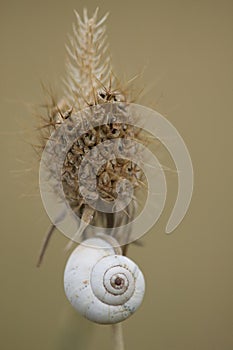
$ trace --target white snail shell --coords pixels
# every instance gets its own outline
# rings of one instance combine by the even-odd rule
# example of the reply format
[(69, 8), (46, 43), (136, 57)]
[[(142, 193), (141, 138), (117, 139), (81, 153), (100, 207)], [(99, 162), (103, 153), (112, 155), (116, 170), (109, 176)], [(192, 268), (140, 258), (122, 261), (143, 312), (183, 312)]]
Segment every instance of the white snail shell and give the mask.
[(68, 260), (64, 274), (64, 285), (66, 296), (74, 308), (85, 317), (94, 322), (102, 324), (111, 324), (123, 321), (136, 311), (142, 301), (145, 289), (145, 284), (143, 274), (135, 263), (127, 257), (121, 255), (117, 255), (111, 243), (102, 238), (90, 238), (77, 247), (72, 253)]

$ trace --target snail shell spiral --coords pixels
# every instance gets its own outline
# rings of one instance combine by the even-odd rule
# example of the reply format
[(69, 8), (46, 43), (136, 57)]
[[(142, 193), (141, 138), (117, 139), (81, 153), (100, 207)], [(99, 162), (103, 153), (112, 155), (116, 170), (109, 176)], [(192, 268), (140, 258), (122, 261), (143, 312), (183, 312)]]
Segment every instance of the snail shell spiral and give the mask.
[(136, 311), (142, 301), (145, 289), (145, 284), (143, 274), (135, 263), (127, 257), (121, 255), (117, 255), (111, 243), (101, 238), (92, 238), (85, 241), (74, 250), (68, 260), (64, 274), (64, 286), (66, 295), (71, 304), (78, 312), (91, 321), (102, 324), (111, 324), (123, 321)]

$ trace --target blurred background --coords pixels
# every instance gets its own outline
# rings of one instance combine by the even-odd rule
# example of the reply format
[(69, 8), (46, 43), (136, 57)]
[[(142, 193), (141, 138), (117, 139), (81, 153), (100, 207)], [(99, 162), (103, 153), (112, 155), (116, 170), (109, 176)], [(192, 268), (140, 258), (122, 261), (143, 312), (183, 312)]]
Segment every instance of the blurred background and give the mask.
[[(63, 250), (68, 240), (58, 232), (53, 238), (41, 269), (36, 269), (36, 260), (49, 221), (40, 199), (38, 188), (38, 159), (30, 144), (37, 143), (35, 107), (44, 103), (45, 99), (41, 86), (41, 82), (52, 86), (58, 97), (62, 96), (61, 78), (64, 74), (65, 44), (75, 18), (73, 8), (80, 12), (86, 7), (91, 15), (98, 5), (100, 15), (110, 12), (107, 31), (115, 70), (121, 78), (130, 77), (145, 70), (137, 86), (144, 89), (140, 103), (154, 108), (166, 117), (180, 132), (190, 152), (194, 167), (195, 183), (192, 201), (187, 215), (172, 235), (164, 235), (165, 226), (173, 205), (168, 203), (160, 220), (142, 240), (143, 247), (131, 246), (129, 256), (136, 261), (145, 274), (147, 289), (143, 305), (124, 325), (126, 349), (193, 350), (231, 350), (233, 346), (232, 320), (233, 316), (232, 245), (232, 136), (233, 40), (232, 1), (206, 0), (200, 1), (186, 0), (122, 1), (91, 0), (83, 1), (29, 1), (21, 1), (0, 2), (0, 35), (1, 39), (0, 82), (1, 125), (0, 129), (1, 155), (1, 239), (0, 250), (1, 268), (0, 349), (37, 350), (112, 349), (110, 327), (94, 325), (75, 313), (64, 296), (62, 280), (66, 257)], [(178, 189), (170, 186), (172, 193)]]

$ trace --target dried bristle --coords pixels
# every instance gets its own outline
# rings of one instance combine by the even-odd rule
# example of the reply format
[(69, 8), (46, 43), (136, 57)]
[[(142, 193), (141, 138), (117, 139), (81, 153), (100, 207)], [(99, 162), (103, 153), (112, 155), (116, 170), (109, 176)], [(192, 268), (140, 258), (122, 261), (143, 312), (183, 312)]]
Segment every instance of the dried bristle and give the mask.
[[(43, 127), (45, 142), (50, 137), (51, 133), (74, 114), (86, 107), (101, 104), (118, 102), (130, 102), (128, 95), (120, 86), (118, 79), (113, 75), (109, 57), (107, 53), (107, 48), (105, 30), (104, 24), (107, 17), (106, 14), (101, 20), (97, 21), (98, 8), (90, 19), (85, 9), (82, 20), (76, 11), (76, 24), (73, 25), (73, 35), (69, 37), (70, 43), (67, 47), (66, 75), (65, 84), (66, 87), (65, 98), (56, 104), (52, 98), (52, 103), (48, 111), (47, 121)], [(64, 192), (69, 203), (77, 215), (81, 216), (84, 221), (88, 224), (94, 221), (98, 221), (98, 216), (100, 216), (102, 222), (119, 226), (127, 221), (134, 214), (135, 208), (133, 203), (114, 218), (111, 218), (111, 214), (96, 213), (86, 204), (84, 199), (80, 192), (78, 176), (79, 165), (87, 152), (102, 142), (116, 138), (135, 139), (139, 140), (140, 138), (138, 130), (129, 124), (112, 123), (112, 124), (100, 126), (97, 128), (93, 128), (76, 140), (68, 152), (64, 162), (63, 168), (62, 179)], [(135, 190), (141, 186), (142, 180), (142, 175), (140, 169), (131, 161), (123, 159), (115, 159), (102, 166), (97, 175), (97, 188), (99, 196), (109, 202), (114, 200), (117, 196), (116, 187), (117, 183), (125, 178), (130, 181)], [(85, 194), (90, 198), (97, 199), (91, 189), (85, 189), (90, 192)], [(120, 189), (127, 192), (127, 188)]]

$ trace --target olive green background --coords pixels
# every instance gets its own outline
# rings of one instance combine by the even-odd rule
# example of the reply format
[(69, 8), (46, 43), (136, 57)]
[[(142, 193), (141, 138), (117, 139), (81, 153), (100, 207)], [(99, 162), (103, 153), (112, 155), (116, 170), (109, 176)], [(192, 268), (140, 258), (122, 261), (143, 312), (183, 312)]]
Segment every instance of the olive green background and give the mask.
[[(130, 247), (129, 255), (138, 263), (145, 275), (147, 288), (143, 305), (137, 313), (124, 323), (126, 350), (148, 349), (169, 350), (233, 350), (232, 316), (233, 312), (232, 249), (233, 245), (232, 224), (232, 132), (233, 44), (232, 1), (199, 0), (111, 1), (35, 1), (0, 1), (0, 86), (1, 122), (0, 126), (1, 158), (1, 233), (0, 256), (1, 261), (0, 314), (0, 348), (6, 350), (35, 350), (112, 349), (110, 327), (94, 325), (76, 314), (66, 300), (63, 290), (62, 278), (66, 257), (63, 250), (67, 239), (58, 232), (52, 240), (41, 268), (37, 270), (35, 266), (42, 239), (49, 223), (38, 192), (38, 162), (30, 144), (38, 142), (33, 129), (36, 124), (33, 108), (45, 102), (40, 82), (51, 85), (60, 97), (62, 92), (61, 78), (64, 74), (65, 44), (74, 19), (73, 8), (81, 12), (85, 5), (91, 14), (99, 6), (101, 15), (109, 11), (108, 34), (115, 70), (124, 79), (145, 70), (137, 85), (145, 88), (140, 103), (155, 108), (172, 122), (184, 139), (190, 152), (194, 167), (195, 183), (192, 201), (187, 215), (173, 234), (167, 237), (163, 232), (172, 207), (170, 201), (159, 222), (142, 240), (144, 247)], [(177, 189), (175, 185), (170, 187), (173, 201)]]

